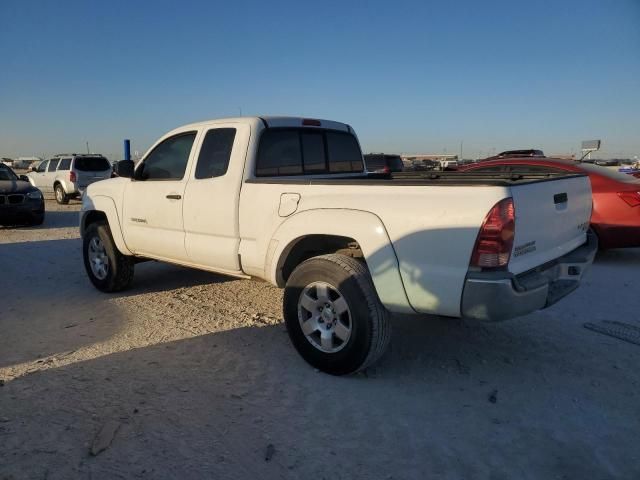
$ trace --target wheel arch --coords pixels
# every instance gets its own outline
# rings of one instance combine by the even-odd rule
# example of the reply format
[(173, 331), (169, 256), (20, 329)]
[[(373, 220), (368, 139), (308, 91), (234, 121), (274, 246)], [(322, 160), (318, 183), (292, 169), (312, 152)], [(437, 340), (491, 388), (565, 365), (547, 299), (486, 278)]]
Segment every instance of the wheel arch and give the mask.
[(332, 253), (340, 253), (357, 258), (362, 258), (367, 265), (379, 298), (384, 306), (391, 311), (402, 313), (415, 313), (407, 298), (402, 281), (397, 258), (387, 231), (379, 217), (369, 212), (345, 209), (319, 209), (300, 212), (288, 218), (277, 230), (270, 242), (265, 263), (265, 274), (268, 280), (281, 287), (285, 285), (288, 277), (296, 266), (305, 260), (314, 256)]
[(114, 201), (111, 198), (102, 196), (97, 196), (89, 199), (85, 199), (83, 203), (83, 209), (81, 213), (80, 226), (80, 232), (83, 237), (89, 225), (98, 221), (106, 220), (111, 230), (111, 234), (118, 249), (122, 254), (129, 255), (134, 255), (127, 246), (122, 232), (119, 218)]

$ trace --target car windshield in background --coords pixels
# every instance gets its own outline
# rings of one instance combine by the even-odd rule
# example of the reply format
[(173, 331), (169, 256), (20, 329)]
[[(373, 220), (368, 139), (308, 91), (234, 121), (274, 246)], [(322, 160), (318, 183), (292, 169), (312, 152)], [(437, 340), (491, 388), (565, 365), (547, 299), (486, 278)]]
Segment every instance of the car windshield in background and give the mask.
[(640, 185), (640, 180), (632, 175), (620, 172), (613, 169), (588, 163), (580, 163), (579, 166), (585, 171), (599, 174), (608, 178), (614, 180), (624, 183), (636, 184)]
[(80, 171), (101, 171), (108, 170), (112, 167), (109, 162), (106, 158), (102, 157), (75, 157), (74, 168)]
[(404, 164), (400, 156), (392, 155), (388, 156), (387, 155), (388, 163), (388, 164), (392, 172), (398, 171), (402, 171), (404, 168)]
[(1, 166), (0, 169), (0, 181), (4, 180), (5, 181), (13, 181), (18, 180), (18, 178), (12, 170), (5, 166)]

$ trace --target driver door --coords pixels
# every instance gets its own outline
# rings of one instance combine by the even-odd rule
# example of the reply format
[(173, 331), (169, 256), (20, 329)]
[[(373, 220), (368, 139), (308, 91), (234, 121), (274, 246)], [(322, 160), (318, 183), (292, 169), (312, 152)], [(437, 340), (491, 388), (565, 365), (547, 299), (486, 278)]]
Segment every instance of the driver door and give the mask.
[(152, 150), (136, 168), (133, 179), (126, 185), (124, 194), (123, 221), (124, 234), (127, 246), (136, 254), (171, 261), (188, 261), (185, 246), (185, 233), (182, 214), (185, 188), (187, 181), (187, 171), (197, 134), (197, 131), (188, 131), (168, 137), (155, 146)]

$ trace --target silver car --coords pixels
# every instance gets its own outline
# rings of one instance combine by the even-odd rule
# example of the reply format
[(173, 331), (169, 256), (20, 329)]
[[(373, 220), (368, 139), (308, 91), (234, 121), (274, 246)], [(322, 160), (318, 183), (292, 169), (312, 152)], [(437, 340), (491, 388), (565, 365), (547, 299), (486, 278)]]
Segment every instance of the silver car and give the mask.
[(43, 161), (27, 175), (31, 184), (46, 193), (55, 193), (56, 201), (60, 204), (67, 204), (71, 198), (80, 196), (87, 186), (97, 181), (110, 178), (112, 174), (112, 168), (110, 163), (103, 155), (87, 154), (62, 154)]

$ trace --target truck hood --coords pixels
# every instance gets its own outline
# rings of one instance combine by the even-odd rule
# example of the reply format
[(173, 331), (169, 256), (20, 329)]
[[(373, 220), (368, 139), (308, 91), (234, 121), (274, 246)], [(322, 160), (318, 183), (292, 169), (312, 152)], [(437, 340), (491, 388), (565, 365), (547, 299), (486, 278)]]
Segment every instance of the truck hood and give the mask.
[(133, 180), (127, 178), (117, 177), (99, 181), (88, 186), (84, 196), (89, 198), (93, 196), (107, 196), (115, 199), (120, 197), (126, 185)]

